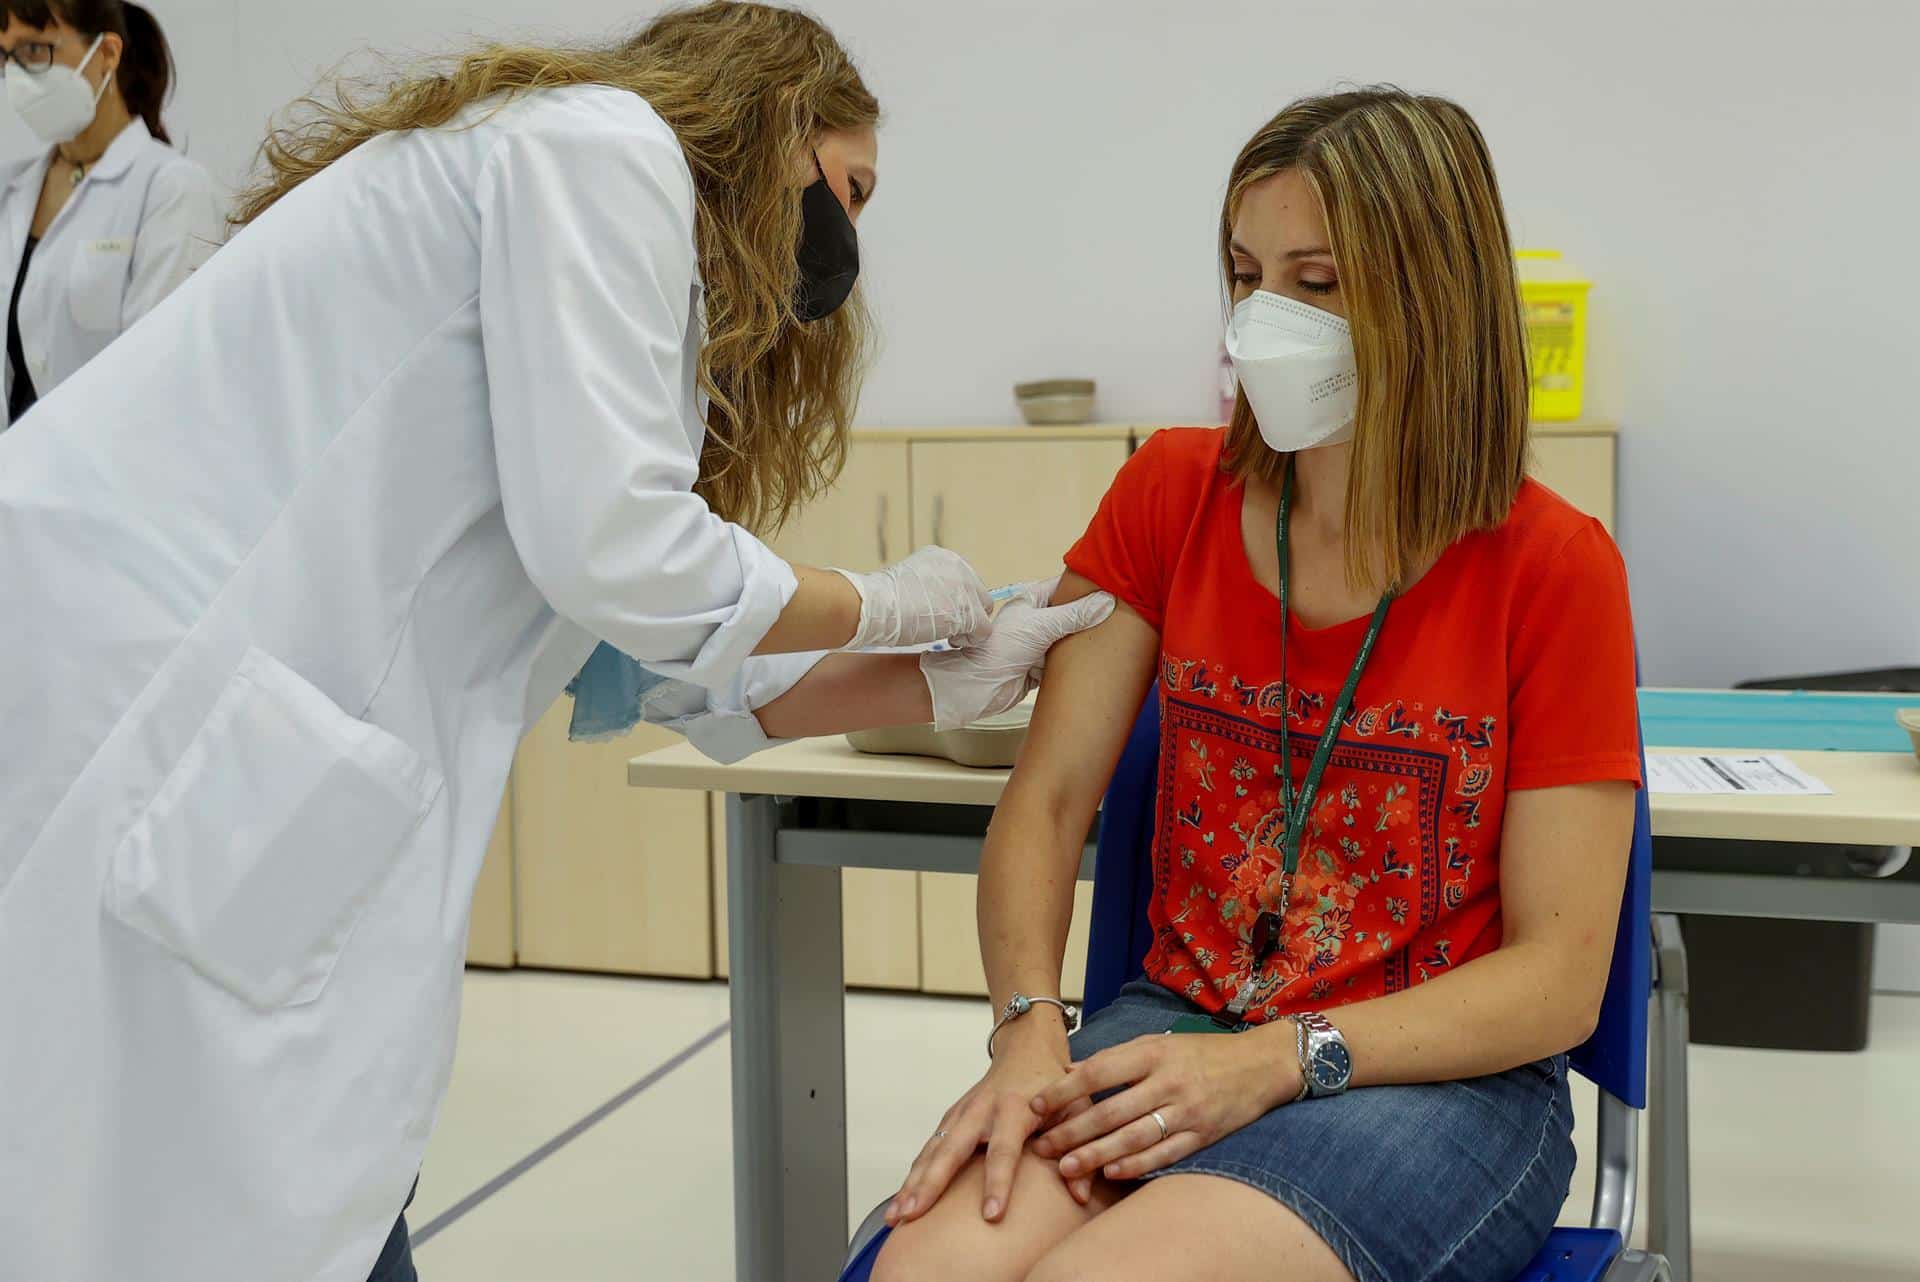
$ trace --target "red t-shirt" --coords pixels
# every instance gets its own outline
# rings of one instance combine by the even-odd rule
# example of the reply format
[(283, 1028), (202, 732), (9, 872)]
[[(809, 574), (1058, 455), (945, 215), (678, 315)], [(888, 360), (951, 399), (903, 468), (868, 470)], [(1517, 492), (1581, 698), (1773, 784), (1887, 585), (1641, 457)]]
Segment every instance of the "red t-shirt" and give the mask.
[[(1633, 641), (1624, 564), (1602, 526), (1530, 480), (1501, 527), (1460, 539), (1392, 606), (1322, 780), (1306, 831), (1284, 942), (1248, 1015), (1256, 1021), (1405, 990), (1500, 944), (1499, 852), (1507, 791), (1640, 777)], [(1169, 429), (1156, 432), (1124, 466), (1066, 565), (1132, 607), (1161, 633), (1162, 740), (1147, 977), (1213, 1011), (1229, 1003), (1247, 970), (1251, 924), (1278, 891), (1281, 832), (1278, 600), (1254, 578), (1242, 541), (1242, 485), (1220, 469), (1224, 429)], [(1316, 630), (1288, 621), (1288, 741), (1296, 790), (1368, 626), (1364, 617)]]

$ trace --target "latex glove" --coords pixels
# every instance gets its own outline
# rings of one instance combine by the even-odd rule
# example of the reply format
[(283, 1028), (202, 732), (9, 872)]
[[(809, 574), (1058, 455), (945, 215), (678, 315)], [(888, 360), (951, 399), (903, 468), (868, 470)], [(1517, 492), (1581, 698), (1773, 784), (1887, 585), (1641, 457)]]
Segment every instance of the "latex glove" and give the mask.
[(931, 545), (882, 570), (864, 574), (835, 569), (853, 584), (861, 597), (860, 620), (854, 637), (843, 649), (850, 650), (925, 645), (948, 639), (960, 645), (983, 635), (994, 610), (986, 585), (963, 557), (946, 549)]
[(1058, 641), (1104, 622), (1113, 612), (1114, 600), (1109, 593), (1093, 593), (1065, 606), (1048, 606), (1060, 580), (1056, 579), (1025, 585), (1001, 607), (988, 634), (965, 648), (922, 655), (921, 668), (931, 693), (936, 729), (953, 729), (1012, 708), (1039, 684), (1047, 652)]

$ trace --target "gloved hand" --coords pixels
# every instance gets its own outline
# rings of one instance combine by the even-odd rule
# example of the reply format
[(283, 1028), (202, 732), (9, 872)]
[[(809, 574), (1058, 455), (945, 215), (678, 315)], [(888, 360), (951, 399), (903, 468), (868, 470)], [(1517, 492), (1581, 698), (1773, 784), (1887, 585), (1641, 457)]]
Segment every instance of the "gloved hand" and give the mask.
[(936, 546), (923, 547), (898, 563), (866, 575), (835, 569), (853, 583), (862, 600), (858, 629), (844, 650), (923, 645), (946, 639), (961, 645), (984, 633), (990, 622), (993, 608), (988, 589), (966, 560), (956, 553)]
[(921, 668), (931, 693), (936, 729), (953, 729), (1012, 708), (1039, 684), (1047, 651), (1060, 640), (1106, 621), (1115, 606), (1111, 594), (1094, 593), (1065, 606), (1048, 606), (1060, 580), (1056, 579), (1023, 585), (1018, 594), (1003, 604), (987, 635), (965, 648), (922, 655)]

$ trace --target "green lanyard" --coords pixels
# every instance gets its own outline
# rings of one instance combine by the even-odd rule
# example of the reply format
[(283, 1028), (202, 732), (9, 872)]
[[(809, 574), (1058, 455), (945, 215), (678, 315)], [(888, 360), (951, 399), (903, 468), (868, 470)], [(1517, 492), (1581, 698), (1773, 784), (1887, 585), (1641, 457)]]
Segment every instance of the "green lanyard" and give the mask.
[(1311, 809), (1340, 729), (1350, 709), (1360, 679), (1382, 629), (1394, 595), (1390, 590), (1378, 602), (1341, 692), (1316, 747), (1296, 798), (1292, 780), (1287, 722), (1291, 701), (1286, 664), (1286, 636), (1289, 616), (1290, 562), (1287, 543), (1289, 515), (1294, 487), (1294, 464), (1289, 456), (1277, 513), (1275, 534), (1279, 576), (1278, 596), (1281, 616), (1281, 800), (1285, 823), (1282, 840), (1281, 892), (1277, 906), (1262, 909), (1254, 923), (1250, 941), (1253, 959), (1249, 974), (1229, 1009), (1236, 1019), (1243, 1015), (1266, 963), (1282, 942), (1284, 917), (1290, 903), (1302, 845)]

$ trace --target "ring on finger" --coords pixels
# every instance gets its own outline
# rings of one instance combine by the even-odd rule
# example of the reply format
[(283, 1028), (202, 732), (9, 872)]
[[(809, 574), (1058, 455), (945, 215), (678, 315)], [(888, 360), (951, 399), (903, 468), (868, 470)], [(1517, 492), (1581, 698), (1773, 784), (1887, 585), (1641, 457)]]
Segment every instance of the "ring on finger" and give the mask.
[(949, 1131), (942, 1129), (934, 1132), (932, 1136), (933, 1140), (940, 1140), (945, 1138), (949, 1135)]
[(1169, 1135), (1169, 1128), (1165, 1120), (1159, 1111), (1153, 1111), (1149, 1115), (1159, 1128), (1161, 1141), (1165, 1141)]

